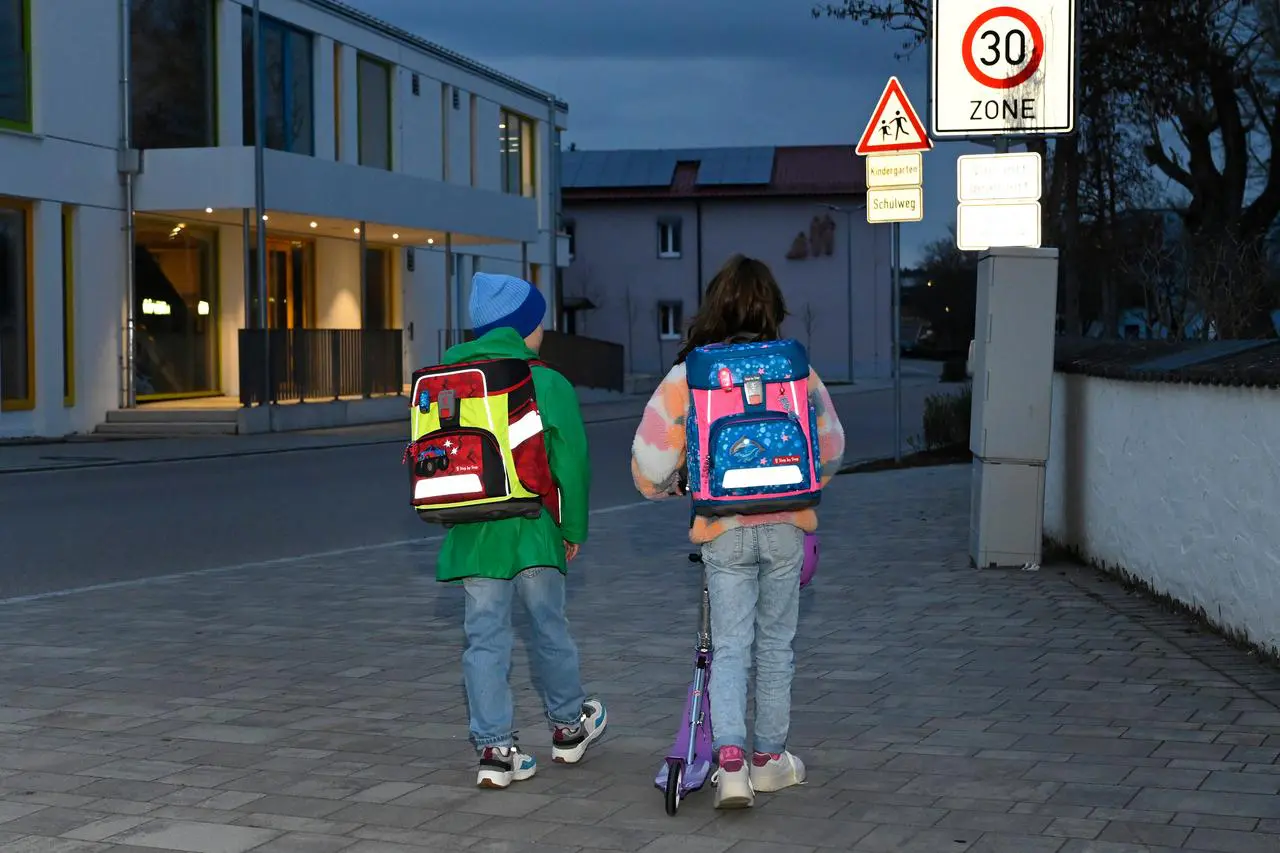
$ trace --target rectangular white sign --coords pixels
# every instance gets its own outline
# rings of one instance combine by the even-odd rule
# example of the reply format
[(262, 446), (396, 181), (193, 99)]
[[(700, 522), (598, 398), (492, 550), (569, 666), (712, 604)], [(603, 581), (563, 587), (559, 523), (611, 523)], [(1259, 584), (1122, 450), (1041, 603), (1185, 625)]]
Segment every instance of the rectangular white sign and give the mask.
[(923, 217), (923, 192), (921, 187), (869, 189), (866, 196), (867, 222), (872, 223), (883, 223), (921, 221)]
[(933, 0), (930, 63), (930, 123), (933, 137), (959, 137), (1051, 135), (1071, 133), (1075, 128), (1077, 51), (1076, 36), (1077, 0), (1018, 0), (1016, 5), (996, 0)]
[(959, 202), (1040, 201), (1042, 193), (1042, 158), (1038, 152), (973, 155), (963, 155), (957, 158), (957, 193)]
[(866, 184), (868, 188), (909, 187), (922, 185), (923, 176), (923, 159), (920, 151), (894, 154), (872, 154), (867, 156), (865, 161), (866, 175)]
[(991, 248), (1008, 247), (1041, 248), (1041, 206), (1039, 202), (1019, 202), (1015, 203), (963, 203), (958, 205), (957, 216), (957, 247), (963, 251), (983, 251)]

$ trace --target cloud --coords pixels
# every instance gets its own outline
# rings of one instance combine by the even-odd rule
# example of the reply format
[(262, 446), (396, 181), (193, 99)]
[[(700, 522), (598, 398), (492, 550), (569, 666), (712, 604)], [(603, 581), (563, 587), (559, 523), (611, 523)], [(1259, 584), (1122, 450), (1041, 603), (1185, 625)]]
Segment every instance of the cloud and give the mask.
[(812, 16), (810, 0), (506, 0), (474, 0), (458, 4), (414, 0), (348, 0), (361, 9), (454, 48), (486, 59), (542, 57), (561, 59), (740, 59), (761, 62), (801, 61), (809, 67), (847, 68), (865, 62), (868, 52), (892, 55), (897, 38), (885, 39), (881, 30)]
[[(890, 74), (899, 76), (922, 116), (927, 108), (927, 56), (920, 50), (906, 63), (895, 58), (903, 49), (904, 35), (845, 21), (811, 17), (811, 0), (471, 0), (445, 3), (441, 0), (345, 0), (353, 6), (555, 94), (570, 103), (569, 130), (564, 140), (588, 149), (856, 143)], [(983, 149), (949, 143), (925, 156), (926, 222), (904, 225), (904, 261), (912, 264), (920, 246), (945, 234), (955, 212), (955, 155)]]

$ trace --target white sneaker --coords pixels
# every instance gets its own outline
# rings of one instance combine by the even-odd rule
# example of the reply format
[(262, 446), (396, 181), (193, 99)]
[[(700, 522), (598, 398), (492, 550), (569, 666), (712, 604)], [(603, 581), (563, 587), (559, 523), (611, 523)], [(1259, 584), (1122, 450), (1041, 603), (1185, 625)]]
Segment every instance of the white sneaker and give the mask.
[(804, 763), (797, 757), (785, 751), (780, 754), (754, 753), (752, 760), (752, 765), (750, 769), (750, 781), (754, 790), (762, 792), (775, 792), (795, 785), (804, 784), (807, 775)]
[(583, 705), (581, 715), (577, 724), (571, 727), (558, 727), (553, 730), (552, 760), (557, 763), (574, 764), (580, 761), (588, 748), (603, 735), (608, 721), (607, 712), (603, 703), (598, 699), (588, 699)]
[(536, 774), (536, 759), (531, 755), (522, 753), (515, 745), (506, 747), (487, 747), (480, 751), (479, 769), (477, 779), (477, 785), (482, 788), (501, 789), (506, 788), (514, 781), (522, 781), (530, 778)]
[(751, 808), (754, 803), (754, 792), (750, 772), (746, 765), (744, 752), (740, 747), (726, 746), (719, 749), (718, 768), (711, 779), (715, 789), (714, 808), (719, 809), (732, 809)]

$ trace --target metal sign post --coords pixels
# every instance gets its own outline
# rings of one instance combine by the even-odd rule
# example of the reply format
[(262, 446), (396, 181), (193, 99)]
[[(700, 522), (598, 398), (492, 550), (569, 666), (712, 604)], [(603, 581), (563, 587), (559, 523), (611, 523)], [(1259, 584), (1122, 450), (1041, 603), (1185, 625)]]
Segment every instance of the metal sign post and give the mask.
[(274, 402), (270, 351), (266, 247), (265, 176), (264, 158), (265, 140), (265, 107), (263, 93), (263, 62), (265, 54), (262, 37), (260, 0), (254, 0), (252, 10), (252, 44), (254, 55), (253, 70), (254, 112), (254, 149), (256, 238), (256, 274), (259, 299), (258, 312), (258, 325), (262, 335), (262, 345), (264, 380), (263, 392), (259, 402), (260, 407)]
[(931, 150), (932, 144), (916, 111), (897, 77), (890, 77), (856, 149), (858, 154), (866, 158), (867, 216), (868, 223), (891, 223), (891, 289), (891, 318), (892, 372), (894, 383), (894, 459), (900, 463), (902, 456), (901, 307), (901, 222), (923, 220), (923, 151)]

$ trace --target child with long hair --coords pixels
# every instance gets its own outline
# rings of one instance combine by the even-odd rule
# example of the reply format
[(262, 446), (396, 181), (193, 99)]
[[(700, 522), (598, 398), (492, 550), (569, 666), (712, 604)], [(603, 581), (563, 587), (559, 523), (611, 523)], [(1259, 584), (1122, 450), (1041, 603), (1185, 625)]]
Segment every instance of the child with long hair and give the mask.
[[(716, 644), (715, 699), (711, 709), (718, 763), (715, 800), (716, 808), (744, 808), (753, 805), (755, 792), (771, 792), (805, 782), (804, 762), (787, 750), (794, 660), (792, 645), (798, 621), (800, 573), (804, 559), (804, 535), (817, 529), (817, 514), (812, 508), (798, 511), (721, 517), (694, 516), (689, 539), (700, 547), (711, 600), (712, 635)], [(679, 493), (686, 464), (686, 425), (690, 408), (690, 392), (683, 360), (696, 348), (715, 343), (779, 340), (787, 312), (782, 292), (766, 263), (738, 254), (730, 258), (711, 281), (703, 306), (691, 323), (677, 361), (648, 402), (633, 444), (631, 467), (636, 488), (647, 498), (655, 500)], [(841, 466), (845, 437), (828, 393), (817, 374), (811, 371), (808, 384), (810, 406), (817, 414), (821, 482), (825, 487)], [(754, 750), (748, 761), (746, 729), (747, 682), (754, 642), (756, 649)]]

